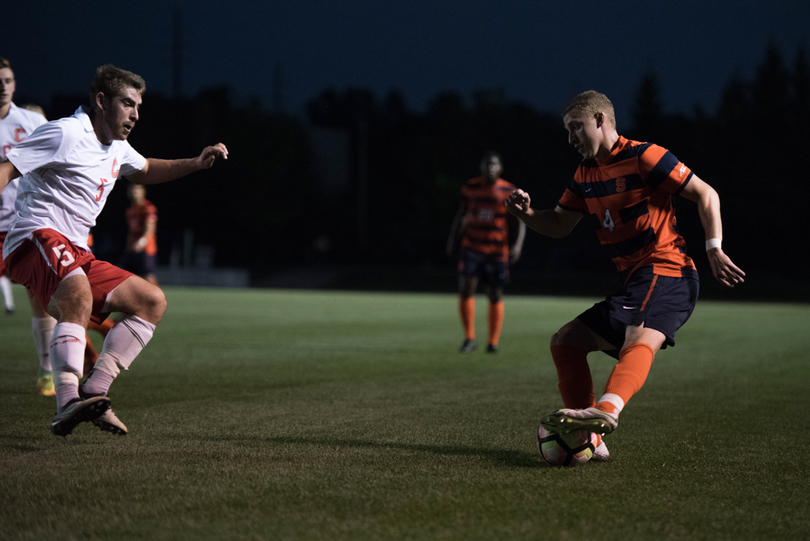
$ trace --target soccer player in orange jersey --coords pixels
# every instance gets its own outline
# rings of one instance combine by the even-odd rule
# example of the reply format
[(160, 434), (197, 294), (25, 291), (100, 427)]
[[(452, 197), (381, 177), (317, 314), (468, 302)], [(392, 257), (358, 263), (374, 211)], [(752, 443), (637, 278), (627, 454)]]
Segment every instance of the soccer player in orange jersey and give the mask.
[[(619, 415), (627, 402), (644, 384), (658, 349), (674, 345), (674, 333), (691, 316), (698, 294), (699, 282), (694, 263), (686, 254), (686, 244), (677, 231), (672, 199), (681, 196), (696, 203), (705, 234), (707, 254), (714, 277), (728, 288), (743, 283), (745, 275), (721, 249), (723, 234), (718, 193), (665, 149), (653, 144), (628, 140), (618, 134), (613, 107), (607, 96), (593, 90), (577, 95), (566, 107), (563, 118), (570, 142), (584, 158), (571, 182), (554, 209), (534, 210), (528, 193), (518, 189), (507, 199), (507, 209), (535, 231), (554, 238), (567, 236), (584, 215), (596, 229), (599, 242), (611, 255), (623, 282), (621, 289), (584, 312), (558, 330), (551, 340), (551, 353), (558, 373), (559, 387), (565, 408), (545, 417), (541, 423), (550, 431), (562, 433), (583, 429), (602, 434), (610, 433), (617, 427)], [(589, 352), (602, 350), (618, 359), (600, 399), (596, 401), (587, 356)], [(593, 457), (604, 460), (609, 455), (603, 441)]]
[(130, 184), (128, 191), (131, 205), (126, 211), (126, 218), (128, 226), (128, 234), (124, 256), (121, 267), (145, 279), (153, 285), (157, 285), (157, 279), (155, 274), (157, 251), (156, 233), (157, 223), (157, 207), (146, 199), (146, 190), (142, 185)]
[(518, 230), (514, 244), (509, 247), (509, 215), (504, 206), (505, 199), (516, 189), (514, 185), (500, 178), (503, 170), (501, 158), (498, 153), (490, 151), (485, 154), (480, 164), (481, 176), (469, 180), (462, 189), (461, 203), (448, 239), (447, 252), (451, 254), (460, 239), (458, 270), (460, 299), (459, 308), (465, 335), (460, 351), (468, 354), (477, 348), (475, 333), (475, 305), (474, 296), (480, 277), (484, 279), (489, 302), (488, 319), (488, 340), (487, 353), (497, 353), (504, 315), (504, 307), (502, 299), (504, 286), (509, 282), (509, 264), (519, 260), (525, 235), (525, 225), (518, 220)]

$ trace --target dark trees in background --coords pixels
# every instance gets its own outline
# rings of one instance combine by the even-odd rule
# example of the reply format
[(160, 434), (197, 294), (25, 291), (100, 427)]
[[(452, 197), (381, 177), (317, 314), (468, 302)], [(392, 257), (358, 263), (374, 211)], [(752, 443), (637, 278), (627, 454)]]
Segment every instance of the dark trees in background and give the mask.
[[(196, 243), (214, 247), (216, 265), (249, 267), (257, 278), (292, 264), (310, 261), (392, 264), (414, 266), (453, 266), (444, 255), (444, 244), (464, 180), (477, 175), (481, 154), (490, 149), (503, 153), (506, 179), (530, 192), (537, 207), (553, 207), (572, 176), (580, 157), (570, 146), (558, 112), (543, 112), (508, 98), (502, 89), (479, 90), (467, 99), (455, 93), (438, 94), (421, 113), (414, 112), (396, 90), (379, 99), (367, 89), (325, 90), (308, 103), (306, 120), (264, 110), (256, 100), (243, 107), (234, 105), (227, 88), (212, 88), (189, 100), (147, 94), (139, 123), (130, 140), (145, 157), (194, 157), (204, 145), (223, 140), (231, 150), (231, 160), (174, 183), (148, 188), (148, 197), (158, 205), (162, 265), (182, 246), (185, 230), (193, 230)], [(640, 80), (629, 119), (618, 119), (620, 134), (665, 146), (721, 193), (725, 226), (724, 248), (756, 280), (806, 280), (810, 275), (806, 242), (798, 234), (804, 203), (801, 189), (810, 180), (805, 158), (810, 148), (810, 67), (803, 49), (790, 61), (771, 45), (751, 81), (737, 74), (727, 84), (714, 115), (696, 107), (688, 114), (667, 114), (655, 69), (650, 65)], [(579, 225), (570, 240), (556, 241), (529, 233), (521, 267), (525, 273), (553, 273), (611, 269), (605, 261), (594, 259), (596, 243), (586, 225)], [(345, 183), (325, 189), (311, 134), (314, 128), (344, 134), (348, 170)], [(124, 245), (126, 190), (114, 190), (96, 229), (103, 255), (113, 261)], [(701, 229), (693, 203), (678, 201), (679, 223), (704, 276), (708, 276)], [(82, 98), (56, 96), (47, 112), (51, 118), (72, 114)]]

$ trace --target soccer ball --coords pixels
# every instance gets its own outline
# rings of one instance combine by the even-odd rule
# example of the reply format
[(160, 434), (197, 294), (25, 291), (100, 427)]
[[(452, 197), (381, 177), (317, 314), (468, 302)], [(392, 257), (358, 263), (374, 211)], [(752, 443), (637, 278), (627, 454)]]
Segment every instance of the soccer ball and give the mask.
[(585, 430), (577, 430), (565, 435), (559, 434), (552, 434), (541, 425), (538, 430), (537, 439), (538, 448), (545, 461), (554, 466), (573, 467), (584, 464), (591, 459), (596, 448), (600, 444), (599, 435)]

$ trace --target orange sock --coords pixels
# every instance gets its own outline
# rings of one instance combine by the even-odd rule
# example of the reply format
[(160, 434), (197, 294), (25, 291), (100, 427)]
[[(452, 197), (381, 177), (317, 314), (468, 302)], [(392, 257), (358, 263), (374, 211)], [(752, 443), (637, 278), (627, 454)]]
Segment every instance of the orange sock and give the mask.
[(498, 345), (504, 318), (504, 304), (502, 300), (495, 303), (490, 302), (488, 313), (488, 326), (489, 330), (488, 339), (488, 344)]
[(459, 306), (462, 324), (466, 339), (475, 340), (475, 299), (472, 297), (460, 297)]
[(581, 409), (592, 407), (595, 403), (595, 397), (591, 374), (587, 360), (587, 351), (575, 347), (564, 345), (551, 345), (552, 358), (557, 369), (560, 393), (565, 407), (572, 409)]
[(103, 336), (106, 336), (107, 334), (112, 328), (115, 323), (112, 319), (105, 319), (101, 324), (97, 324), (92, 321), (90, 321), (88, 325), (88, 329), (95, 331), (99, 333)]
[(655, 353), (651, 347), (645, 343), (637, 342), (623, 349), (619, 355), (619, 361), (612, 371), (605, 387), (605, 392), (596, 407), (601, 410), (609, 413), (618, 415), (628, 400), (641, 389), (649, 373)]

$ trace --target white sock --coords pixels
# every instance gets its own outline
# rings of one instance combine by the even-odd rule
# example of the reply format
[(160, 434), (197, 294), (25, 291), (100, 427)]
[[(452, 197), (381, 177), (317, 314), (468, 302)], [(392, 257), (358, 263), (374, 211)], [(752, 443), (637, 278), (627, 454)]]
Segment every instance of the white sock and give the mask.
[(57, 410), (61, 411), (70, 400), (79, 397), (78, 390), (79, 379), (82, 375), (86, 342), (86, 334), (84, 326), (72, 323), (65, 322), (57, 324), (54, 328), (50, 346), (50, 358), (53, 370), (57, 404)]
[(56, 320), (49, 316), (41, 318), (32, 317), (32, 333), (39, 362), (39, 366), (43, 372), (51, 372), (52, 368), (49, 353), (49, 349), (53, 331), (56, 324)]
[(121, 370), (127, 370), (137, 356), (151, 339), (156, 326), (136, 316), (126, 316), (114, 325), (105, 338), (102, 350), (90, 375), (83, 385), (84, 392), (91, 394), (107, 394), (113, 380), (117, 377)]
[(625, 405), (624, 400), (620, 396), (613, 393), (604, 393), (597, 403), (607, 402), (613, 405), (615, 409), (615, 413), (611, 414), (617, 417), (622, 410)]
[(0, 276), (0, 290), (1, 290), (5, 300), (5, 306), (7, 310), (14, 310), (15, 306), (11, 285), (11, 282), (8, 276), (2, 275), (4, 276)]

